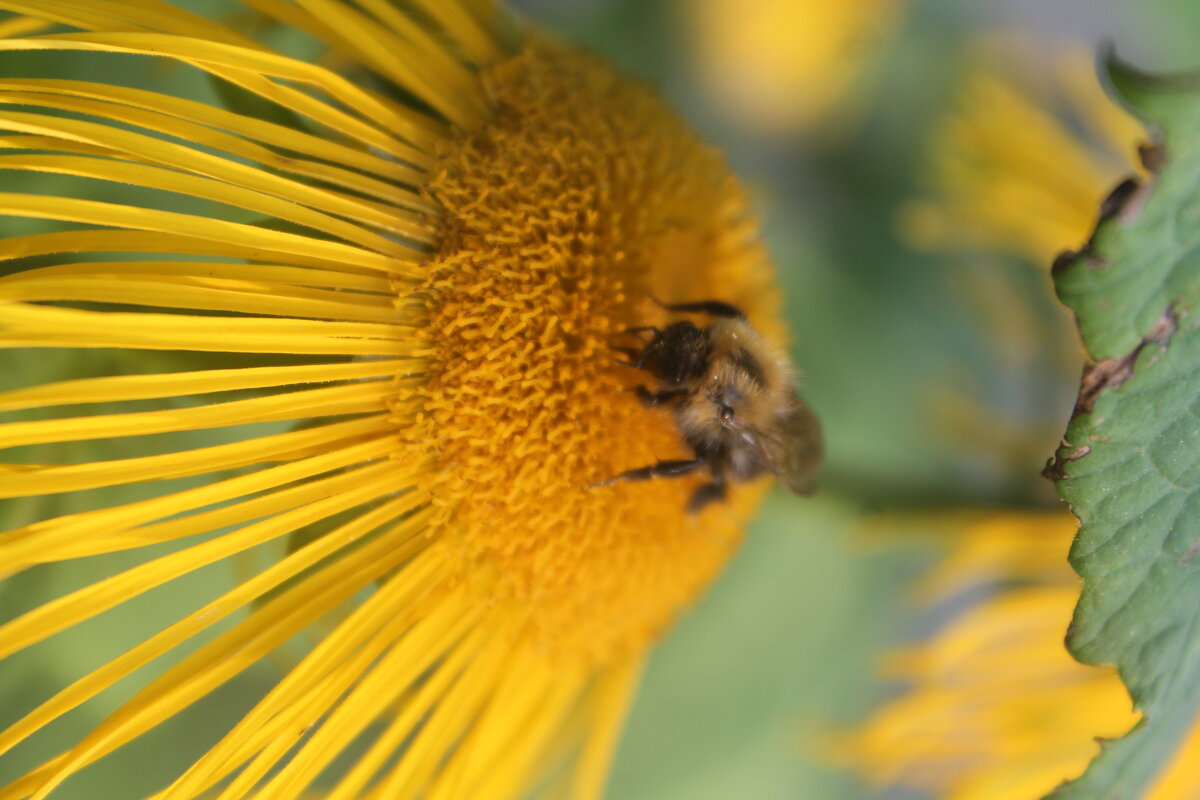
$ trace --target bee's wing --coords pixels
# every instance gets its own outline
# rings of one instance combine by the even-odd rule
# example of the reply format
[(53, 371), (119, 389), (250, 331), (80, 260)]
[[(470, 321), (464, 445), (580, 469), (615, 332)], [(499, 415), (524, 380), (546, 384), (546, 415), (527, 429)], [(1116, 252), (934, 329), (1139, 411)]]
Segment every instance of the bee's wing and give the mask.
[(765, 462), (784, 487), (796, 494), (811, 494), (815, 489), (817, 472), (823, 455), (824, 447), (820, 425), (815, 415), (799, 396), (795, 396), (787, 410), (775, 418), (769, 429), (760, 432), (754, 437), (756, 448)]

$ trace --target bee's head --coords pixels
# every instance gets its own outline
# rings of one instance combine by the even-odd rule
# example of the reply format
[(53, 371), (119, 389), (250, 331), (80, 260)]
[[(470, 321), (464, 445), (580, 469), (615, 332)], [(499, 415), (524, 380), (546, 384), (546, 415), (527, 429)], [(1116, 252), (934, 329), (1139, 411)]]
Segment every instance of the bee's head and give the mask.
[(706, 392), (714, 420), (725, 429), (740, 432), (752, 426), (755, 420), (763, 419), (771, 403), (769, 382), (757, 358), (748, 350), (737, 346), (727, 349), (718, 357), (712, 359), (709, 365)]

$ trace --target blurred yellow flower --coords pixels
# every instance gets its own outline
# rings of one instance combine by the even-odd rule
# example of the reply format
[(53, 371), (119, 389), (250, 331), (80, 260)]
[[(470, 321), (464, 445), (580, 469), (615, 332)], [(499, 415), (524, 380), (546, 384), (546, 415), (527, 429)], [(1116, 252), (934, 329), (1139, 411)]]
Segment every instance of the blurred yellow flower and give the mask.
[[(958, 609), (957, 614), (926, 641), (893, 654), (887, 661), (887, 675), (903, 683), (902, 693), (879, 708), (860, 728), (838, 739), (835, 746), (837, 758), (861, 773), (873, 786), (918, 789), (943, 800), (1026, 800), (1046, 795), (1060, 783), (1081, 773), (1098, 750), (1097, 737), (1120, 737), (1138, 721), (1124, 687), (1113, 669), (1080, 665), (1067, 652), (1062, 642), (1078, 595), (1078, 581), (1065, 560), (1077, 523), (1068, 513), (1002, 513), (979, 519), (956, 533), (948, 556), (917, 586), (918, 598), (925, 609)], [(1200, 792), (1200, 729), (1199, 725), (1146, 800), (1188, 800)], [(988, 587), (1005, 587), (979, 602), (971, 600)]]
[[(594, 490), (587, 485), (628, 468), (687, 454), (676, 431), (625, 391), (631, 376), (613, 362), (613, 337), (628, 326), (662, 322), (651, 296), (676, 301), (718, 296), (743, 307), (767, 336), (779, 338), (777, 289), (741, 192), (723, 164), (646, 90), (587, 54), (531, 31), (518, 37), (506, 16), (486, 0), (244, 2), (322, 44), (342, 72), (294, 59), (247, 35), (164, 2), (0, 2), (0, 49), (8, 59), (27, 51), (116, 53), (188, 63), (252, 102), (234, 112), (173, 95), (93, 81), (0, 77), (0, 169), (88, 178), (122, 188), (122, 202), (87, 199), (84, 180), (61, 195), (0, 193), (0, 215), (58, 223), (0, 241), (0, 343), (3, 347), (182, 352), (179, 362), (111, 360), (137, 371), (17, 387), (0, 394), (0, 441), (14, 450), (0, 469), (0, 498), (80, 497), (73, 506), (11, 504), (19, 526), (0, 537), (0, 566), (7, 577), (36, 565), (127, 551), (142, 561), (0, 625), (0, 654), (14, 654), (171, 581), (228, 558), (265, 553), (266, 567), (233, 587), (211, 586), (212, 600), (51, 696), (0, 735), (2, 753), (149, 664), (153, 678), (81, 741), (0, 789), (0, 798), (42, 798), (77, 772), (178, 713), (307, 631), (323, 631), (316, 645), (231, 730), (156, 798), (289, 798), (314, 788), (327, 798), (437, 798), (598, 797), (646, 649), (731, 557), (762, 486), (742, 486), (698, 516), (684, 513), (694, 481), (654, 481)], [(71, 461), (79, 442), (103, 441), (101, 460)]]
[(844, 2), (822, 2), (818, 0), (758, 0), (748, 3), (735, 0), (678, 0), (679, 15), (690, 31), (694, 59), (703, 84), (730, 118), (748, 127), (777, 135), (807, 129), (852, 110), (852, 94), (879, 45), (896, 23), (903, 0), (848, 0)]
[(1085, 52), (1063, 52), (1046, 74), (1026, 75), (1013, 66), (1038, 60), (1015, 55), (1026, 42), (990, 39), (975, 44), (976, 58), (963, 77), (954, 109), (936, 124), (932, 137), (929, 184), (931, 198), (913, 202), (901, 212), (901, 230), (915, 246), (926, 248), (962, 248), (1009, 253), (1047, 267), (1059, 252), (1081, 246), (1090, 235), (1101, 202), (1120, 180), (1139, 170), (1135, 148), (1146, 137), (1141, 125), (1106, 96), (1097, 78), (1092, 57)]

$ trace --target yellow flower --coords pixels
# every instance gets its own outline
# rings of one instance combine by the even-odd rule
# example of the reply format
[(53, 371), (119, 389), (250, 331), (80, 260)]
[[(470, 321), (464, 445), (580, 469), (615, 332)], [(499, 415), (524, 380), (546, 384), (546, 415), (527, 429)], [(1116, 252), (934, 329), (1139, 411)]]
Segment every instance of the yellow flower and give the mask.
[[(1078, 581), (1064, 559), (1077, 524), (1068, 514), (1050, 513), (1009, 513), (983, 518), (958, 531), (949, 555), (917, 587), (922, 605), (955, 607), (990, 584), (1010, 587), (964, 609), (925, 642), (894, 654), (888, 663), (890, 676), (904, 683), (904, 692), (878, 709), (865, 724), (839, 741), (838, 756), (878, 786), (918, 788), (945, 800), (1025, 800), (1046, 795), (1064, 780), (1078, 776), (1098, 750), (1097, 737), (1120, 737), (1138, 721), (1124, 687), (1113, 669), (1084, 666), (1069, 656), (1062, 642), (1078, 595)], [(1198, 726), (1146, 799), (1151, 800), (1186, 800), (1200, 793), (1200, 730)]]
[(844, 115), (850, 109), (853, 93), (880, 42), (895, 23), (903, 4), (900, 0), (847, 0), (843, 2), (823, 2), (819, 0), (756, 0), (750, 4), (733, 0), (678, 0), (682, 21), (688, 25), (702, 82), (733, 121), (774, 135), (808, 129)]
[[(81, 80), (0, 77), (0, 169), (97, 179), (121, 200), (82, 199), (83, 181), (59, 195), (0, 193), (0, 214), (60, 223), (0, 241), (0, 260), (17, 269), (0, 280), (0, 343), (7, 348), (182, 352), (181, 361), (115, 359), (117, 372), (4, 391), (0, 443), (18, 448), (0, 468), (0, 498), (82, 497), (75, 505), (12, 505), (31, 518), (0, 538), (0, 565), (7, 576), (40, 564), (128, 551), (141, 562), (31, 610), (0, 626), (0, 654), (13, 654), (209, 564), (266, 552), (266, 566), (232, 587), (210, 586), (210, 601), (62, 689), (0, 735), (2, 752), (149, 664), (155, 676), (79, 742), (0, 790), (0, 798), (43, 797), (72, 775), (194, 703), (306, 632), (319, 631), (317, 643), (241, 720), (157, 797), (288, 798), (314, 788), (331, 798), (517, 798), (536, 790), (597, 798), (647, 648), (727, 562), (763, 486), (751, 483), (696, 516), (684, 513), (693, 479), (587, 488), (623, 470), (687, 453), (676, 430), (626, 390), (635, 378), (615, 362), (612, 343), (625, 328), (664, 320), (652, 297), (678, 301), (718, 297), (743, 307), (767, 336), (778, 340), (777, 293), (743, 196), (718, 156), (697, 142), (648, 89), (623, 79), (594, 57), (535, 32), (514, 35), (509, 20), (486, 0), (245, 2), (324, 46), (330, 69), (284, 55), (269, 44), (162, 2), (0, 2), (4, 64), (26, 51), (113, 53), (172, 60), (198, 68), (252, 102), (236, 112), (169, 94)], [(104, 441), (103, 458), (72, 463), (79, 442)]]
[(1043, 75), (1023, 75), (1011, 65), (1037, 62), (1027, 42), (1006, 39), (976, 42), (975, 63), (965, 71), (955, 109), (935, 126), (931, 159), (930, 199), (914, 202), (901, 213), (901, 229), (916, 246), (927, 248), (962, 248), (1013, 254), (1047, 267), (1059, 252), (1081, 246), (1091, 234), (1100, 203), (1118, 182), (1138, 170), (1135, 147), (1146, 137), (1142, 127), (1103, 93), (1090, 53), (1071, 51), (1060, 55)]

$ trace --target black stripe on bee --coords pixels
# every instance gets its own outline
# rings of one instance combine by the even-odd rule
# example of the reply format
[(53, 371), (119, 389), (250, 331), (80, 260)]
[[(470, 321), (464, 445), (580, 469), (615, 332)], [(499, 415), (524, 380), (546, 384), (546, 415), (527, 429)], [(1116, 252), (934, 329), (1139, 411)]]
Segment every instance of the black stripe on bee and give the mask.
[(742, 348), (735, 348), (729, 352), (728, 356), (733, 366), (740, 370), (754, 383), (760, 388), (766, 386), (766, 376), (761, 363), (749, 351)]

